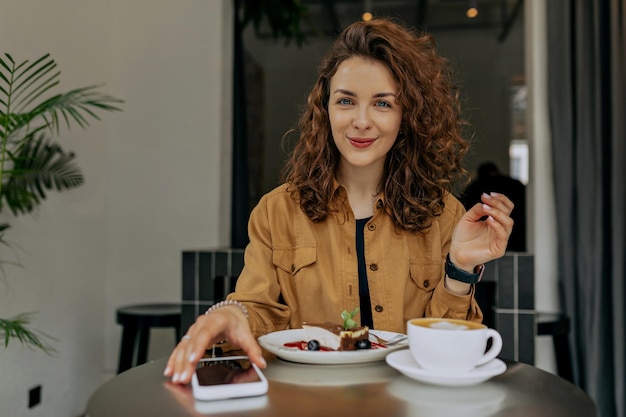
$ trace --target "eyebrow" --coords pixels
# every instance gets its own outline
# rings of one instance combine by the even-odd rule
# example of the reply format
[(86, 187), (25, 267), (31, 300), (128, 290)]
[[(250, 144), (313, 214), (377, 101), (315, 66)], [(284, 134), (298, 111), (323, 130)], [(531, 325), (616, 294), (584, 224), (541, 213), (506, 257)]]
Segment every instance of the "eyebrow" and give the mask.
[[(337, 89), (332, 93), (335, 94), (344, 94), (348, 96), (354, 97), (357, 95), (353, 92), (348, 90), (341, 89)], [(373, 95), (373, 98), (381, 98), (390, 96), (397, 97), (395, 93), (387, 92), (382, 92)]]

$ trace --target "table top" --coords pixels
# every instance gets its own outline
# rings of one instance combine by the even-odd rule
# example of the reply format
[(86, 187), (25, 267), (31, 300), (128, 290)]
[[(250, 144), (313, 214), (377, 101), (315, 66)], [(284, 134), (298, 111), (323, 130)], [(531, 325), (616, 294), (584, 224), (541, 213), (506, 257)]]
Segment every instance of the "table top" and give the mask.
[(198, 402), (192, 397), (191, 387), (174, 384), (162, 375), (167, 359), (161, 359), (136, 367), (116, 376), (97, 389), (88, 402), (86, 417), (129, 417), (133, 416), (194, 417), (212, 415), (271, 417), (355, 416), (360, 417), (430, 417), (516, 417), (520, 416), (547, 417), (598, 417), (596, 406), (586, 393), (566, 380), (527, 364), (505, 361), (507, 368), (506, 372), (478, 385), (459, 387), (448, 387), (431, 385), (412, 380), (389, 366), (384, 361), (366, 364), (340, 365), (311, 365), (294, 363), (275, 358), (270, 360), (264, 372), (269, 382), (269, 391), (265, 396), (215, 402)]

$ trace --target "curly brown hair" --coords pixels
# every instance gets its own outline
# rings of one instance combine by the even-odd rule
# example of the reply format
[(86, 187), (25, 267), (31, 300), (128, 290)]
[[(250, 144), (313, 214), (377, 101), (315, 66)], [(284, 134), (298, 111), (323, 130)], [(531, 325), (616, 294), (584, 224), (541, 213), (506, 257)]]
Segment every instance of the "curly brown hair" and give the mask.
[(289, 185), (289, 190), (312, 221), (323, 221), (332, 209), (334, 178), (341, 157), (332, 137), (328, 108), (330, 82), (342, 61), (355, 56), (378, 60), (387, 67), (398, 84), (399, 93), (396, 99), (403, 110), (400, 133), (387, 155), (382, 180), (378, 190), (385, 195), (386, 209), (397, 227), (410, 231), (424, 231), (430, 227), (433, 217), (441, 215), (444, 205), (444, 197), (451, 192), (456, 178), (468, 176), (462, 162), (470, 146), (461, 133), (467, 123), (461, 116), (459, 91), (454, 81), (449, 61), (437, 53), (434, 38), (428, 34), (420, 34), (388, 19), (378, 19), (367, 22), (361, 21), (351, 24), (337, 38), (322, 62), (318, 79), (309, 94), (306, 107), (299, 120), (300, 137), (283, 171), (283, 178)]

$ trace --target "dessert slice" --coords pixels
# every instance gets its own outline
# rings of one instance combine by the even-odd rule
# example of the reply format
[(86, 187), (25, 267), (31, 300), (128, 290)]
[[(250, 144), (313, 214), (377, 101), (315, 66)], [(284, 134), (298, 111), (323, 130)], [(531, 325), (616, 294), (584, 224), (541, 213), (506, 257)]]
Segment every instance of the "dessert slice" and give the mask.
[(338, 351), (344, 351), (357, 350), (357, 342), (360, 340), (369, 340), (369, 328), (366, 326), (358, 327), (354, 327), (346, 331), (342, 325), (333, 323), (310, 323), (306, 322), (302, 324), (304, 331), (306, 341), (316, 340), (321, 346)]

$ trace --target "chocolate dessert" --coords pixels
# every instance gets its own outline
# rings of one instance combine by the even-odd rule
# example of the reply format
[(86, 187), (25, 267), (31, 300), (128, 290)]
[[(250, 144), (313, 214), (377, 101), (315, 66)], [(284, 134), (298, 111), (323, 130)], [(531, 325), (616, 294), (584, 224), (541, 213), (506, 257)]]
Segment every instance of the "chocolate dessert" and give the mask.
[(338, 351), (344, 351), (357, 350), (357, 342), (360, 340), (369, 340), (369, 328), (366, 326), (358, 327), (354, 327), (346, 331), (342, 325), (333, 323), (310, 323), (306, 322), (302, 324), (304, 330), (306, 341), (316, 340), (321, 346)]

